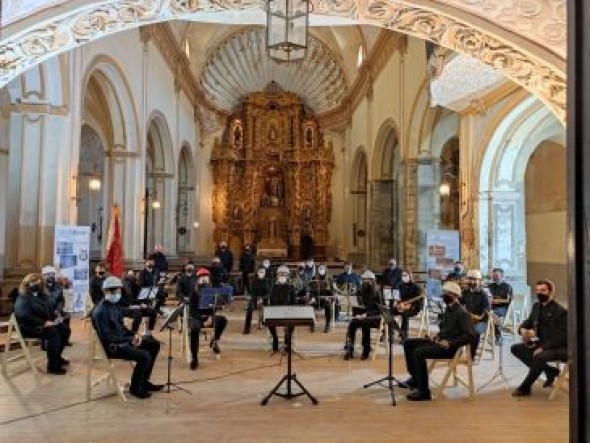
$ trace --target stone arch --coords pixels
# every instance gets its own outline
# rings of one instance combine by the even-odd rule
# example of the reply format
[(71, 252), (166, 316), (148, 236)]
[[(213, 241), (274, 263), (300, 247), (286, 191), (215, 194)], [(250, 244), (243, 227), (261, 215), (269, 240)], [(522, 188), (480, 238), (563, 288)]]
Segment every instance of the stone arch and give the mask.
[(480, 266), (483, 272), (490, 272), (493, 267), (502, 267), (518, 290), (526, 290), (527, 261), (526, 254), (525, 197), (524, 180), (527, 164), (534, 150), (545, 140), (558, 138), (564, 133), (564, 127), (539, 100), (529, 97), (513, 107), (500, 122), (490, 139), (481, 163), (479, 178), (479, 201), (477, 205), (479, 216), (479, 232)]
[(176, 231), (176, 249), (178, 255), (189, 255), (192, 253), (193, 223), (195, 184), (195, 173), (191, 147), (185, 140), (181, 146), (178, 163), (177, 182)]
[(153, 111), (149, 119), (146, 132), (145, 195), (146, 209), (145, 214), (144, 255), (148, 255), (155, 245), (162, 245), (166, 251), (174, 252), (176, 244), (175, 227), (173, 223), (167, 223), (175, 213), (175, 195), (177, 191), (173, 185), (173, 179), (176, 174), (177, 165), (174, 161), (174, 147), (172, 138), (166, 118), (160, 111)]
[(356, 151), (353, 159), (350, 177), (351, 181), (350, 188), (352, 208), (352, 248), (349, 259), (356, 263), (367, 263), (368, 241), (368, 219), (367, 215), (368, 201), (368, 177), (369, 177), (367, 152), (363, 146), (359, 146)]
[[(522, 35), (516, 27), (508, 31), (497, 24), (519, 23), (520, 12), (497, 7), (505, 15), (511, 11), (517, 19), (510, 22), (477, 10), (477, 6), (468, 7), (463, 4), (461, 13), (452, 14), (445, 0), (431, 1), (427, 9), (419, 1), (399, 3), (393, 1), (370, 4), (349, 0), (337, 4), (318, 2), (314, 6), (314, 14), (323, 15), (323, 25), (362, 20), (366, 24), (372, 24), (434, 42), (439, 45), (474, 57), (500, 70), (508, 77), (528, 90), (549, 106), (563, 120), (565, 116), (566, 92), (564, 51), (557, 55), (553, 50), (554, 44), (545, 39), (532, 39)], [(42, 24), (37, 24), (30, 20), (20, 26), (21, 32), (11, 34), (0, 43), (0, 54), (8, 54), (10, 63), (5, 63), (6, 68), (0, 72), (0, 87), (29, 68), (53, 56), (112, 33), (172, 19), (187, 20), (198, 20), (203, 13), (220, 14), (219, 22), (224, 22), (221, 13), (229, 9), (250, 10), (247, 21), (251, 24), (263, 24), (264, 16), (258, 12), (263, 6), (262, 2), (242, 3), (213, 2), (206, 5), (175, 0), (162, 4), (145, 0), (138, 0), (131, 7), (126, 0), (103, 0), (73, 7), (64, 6), (61, 14), (57, 14)], [(553, 21), (565, 27), (565, 17)], [(542, 29), (540, 24), (530, 29)]]

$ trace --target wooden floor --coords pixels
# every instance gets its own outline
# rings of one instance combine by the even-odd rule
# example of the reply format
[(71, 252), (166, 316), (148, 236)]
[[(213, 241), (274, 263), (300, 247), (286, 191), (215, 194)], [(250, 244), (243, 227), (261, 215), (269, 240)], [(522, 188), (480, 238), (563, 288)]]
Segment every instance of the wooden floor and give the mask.
[[(560, 392), (554, 401), (547, 401), (548, 390), (535, 385), (532, 398), (512, 399), (510, 392), (524, 376), (524, 367), (510, 356), (509, 343), (505, 347), (505, 370), (509, 378), (509, 390), (498, 384), (477, 394), (475, 400), (469, 400), (463, 390), (452, 388), (444, 400), (414, 403), (405, 399), (406, 390), (396, 389), (397, 406), (392, 408), (388, 391), (379, 387), (363, 389), (363, 384), (387, 375), (387, 360), (380, 354), (375, 362), (343, 361), (341, 354), (345, 324), (339, 324), (335, 332), (324, 334), (321, 330), (312, 334), (305, 328), (298, 329), (297, 348), (308, 356), (306, 360), (294, 359), (299, 380), (320, 400), (315, 407), (304, 396), (290, 401), (274, 396), (266, 407), (260, 406), (260, 401), (284, 374), (285, 362), (280, 366), (277, 357), (271, 358), (266, 349), (266, 336), (261, 330), (247, 336), (240, 335), (244, 312), (237, 310), (229, 313), (230, 325), (222, 340), (222, 355), (219, 361), (210, 360), (207, 352), (201, 356), (201, 366), (196, 372), (190, 371), (180, 357), (180, 334), (173, 332), (173, 379), (190, 392), (157, 393), (147, 400), (131, 398), (125, 403), (113, 395), (88, 402), (84, 401), (87, 347), (87, 340), (79, 319), (73, 322), (74, 347), (66, 348), (64, 356), (73, 362), (67, 376), (42, 375), (40, 384), (36, 385), (30, 370), (0, 381), (0, 442), (32, 441), (55, 442), (263, 442), (511, 442), (564, 442), (568, 440), (568, 411), (567, 392)], [(480, 386), (496, 371), (497, 361), (488, 360), (475, 367), (476, 388)], [(165, 383), (168, 346), (164, 343), (151, 380)], [(399, 344), (395, 345), (394, 372), (402, 380), (407, 376)], [(117, 362), (118, 373), (126, 377), (131, 373), (129, 363)], [(156, 334), (166, 344), (168, 335)], [(16, 371), (20, 362), (10, 368)], [(109, 393), (106, 385), (101, 392)]]

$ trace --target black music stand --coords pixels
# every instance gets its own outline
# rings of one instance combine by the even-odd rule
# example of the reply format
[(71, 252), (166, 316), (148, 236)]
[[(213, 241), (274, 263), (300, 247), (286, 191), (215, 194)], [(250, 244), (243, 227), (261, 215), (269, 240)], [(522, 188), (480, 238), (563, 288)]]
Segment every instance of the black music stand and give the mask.
[[(292, 373), (292, 333), (295, 327), (294, 325), (287, 325), (281, 324), (276, 326), (287, 326), (285, 331), (286, 335), (287, 368), (287, 372), (265, 398), (261, 401), (261, 405), (266, 405), (271, 397), (275, 395), (289, 400), (299, 396), (306, 395), (311, 400), (314, 405), (318, 405), (318, 400), (307, 390), (297, 378), (296, 374)], [(295, 382), (302, 392), (293, 393), (292, 389), (292, 382)], [(282, 383), (286, 383), (286, 393), (282, 393), (278, 392), (279, 388), (284, 384)], [(274, 326), (268, 324), (266, 326)]]
[[(392, 400), (392, 406), (396, 406), (396, 404), (393, 381), (399, 385), (404, 383), (393, 376), (392, 369), (393, 371), (393, 324), (397, 325), (394, 317), (386, 306), (379, 306), (382, 315), (385, 323), (387, 324), (388, 330), (388, 374), (387, 376), (367, 384), (362, 387), (366, 388), (378, 384), (385, 387), (390, 391)], [(387, 385), (383, 385), (384, 381), (388, 383)]]
[[(168, 355), (167, 376), (167, 380), (166, 384), (167, 388), (167, 393), (171, 393), (170, 387), (173, 386), (177, 389), (192, 395), (192, 393), (184, 388), (175, 383), (171, 383), (171, 370), (173, 358), (172, 355), (172, 331), (174, 328), (173, 323), (176, 321), (183, 311), (184, 307), (184, 303), (182, 303), (174, 309), (170, 315), (166, 320), (160, 330), (161, 333), (164, 329), (168, 329), (169, 334)], [(187, 319), (184, 319), (185, 323), (185, 327), (187, 327)]]

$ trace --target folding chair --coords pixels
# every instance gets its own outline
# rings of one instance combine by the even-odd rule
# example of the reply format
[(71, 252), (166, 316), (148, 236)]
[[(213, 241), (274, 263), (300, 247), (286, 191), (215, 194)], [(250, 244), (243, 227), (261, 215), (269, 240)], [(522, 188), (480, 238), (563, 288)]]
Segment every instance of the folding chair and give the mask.
[[(35, 345), (41, 348), (41, 340), (37, 338), (24, 338), (21, 332), (14, 312), (8, 322), (1, 322), (1, 326), (7, 327), (7, 331), (5, 336), (4, 351), (2, 354), (2, 372), (5, 377), (8, 377), (8, 364), (17, 360), (24, 358), (27, 364), (34, 374), (37, 382), (39, 377), (39, 371), (36, 365), (36, 361), (45, 358), (40, 353), (38, 357), (33, 357), (32, 349)], [(20, 349), (13, 350), (14, 345), (20, 346)], [(10, 352), (15, 354), (9, 356)]]
[[(389, 346), (389, 329), (387, 324), (382, 316), (381, 316), (379, 328), (377, 330), (377, 334), (375, 334), (372, 356), (372, 360), (376, 359), (378, 349), (381, 343), (386, 351), (386, 355), (388, 355), (390, 349)], [(385, 338), (381, 341), (382, 336)]]
[(484, 333), (482, 335), (482, 339), (480, 339), (479, 345), (474, 359), (474, 363), (477, 364), (480, 362), (486, 352), (491, 353), (491, 359), (495, 361), (495, 338), (494, 323), (493, 316), (488, 312), (488, 319)]
[[(433, 397), (436, 398), (442, 398), (444, 395), (444, 389), (451, 386), (447, 385), (452, 374), (453, 378), (453, 387), (460, 385), (468, 391), (470, 399), (473, 399), (475, 394), (473, 379), (473, 364), (471, 354), (471, 345), (466, 345), (457, 349), (457, 350), (453, 358), (449, 359), (433, 359), (430, 364), (428, 369), (429, 377), (437, 364), (447, 364), (447, 369), (439, 385), (432, 381), (431, 382), (435, 390)], [(463, 380), (457, 373), (457, 369), (461, 366), (466, 366), (468, 381)]]
[(562, 363), (563, 367), (560, 374), (554, 382), (554, 384), (548, 397), (548, 400), (553, 400), (558, 392), (561, 390), (566, 390), (569, 383), (569, 362), (564, 363), (559, 361), (556, 362), (558, 369)]
[[(94, 388), (104, 381), (109, 385), (113, 384), (116, 390), (109, 395), (117, 395), (124, 401), (128, 401), (124, 393), (125, 385), (120, 383), (112, 362), (108, 357), (94, 327), (91, 326), (89, 344), (89, 355), (87, 371), (86, 390), (86, 400), (89, 401), (92, 399), (92, 392)], [(105, 363), (107, 373), (95, 380), (92, 380), (92, 371), (96, 363), (101, 361)]]

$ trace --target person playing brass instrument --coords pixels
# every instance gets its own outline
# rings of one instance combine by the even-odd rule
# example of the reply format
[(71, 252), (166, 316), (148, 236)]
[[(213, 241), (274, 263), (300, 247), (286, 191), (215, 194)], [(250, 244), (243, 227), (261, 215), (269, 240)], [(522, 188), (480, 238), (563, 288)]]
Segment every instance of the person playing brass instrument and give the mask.
[(361, 357), (362, 361), (368, 359), (371, 351), (370, 342), (370, 329), (379, 327), (381, 319), (381, 312), (378, 306), (383, 304), (381, 293), (377, 288), (375, 275), (371, 270), (366, 270), (362, 275), (362, 284), (359, 293), (359, 300), (362, 304), (362, 307), (354, 308), (353, 314), (354, 316), (350, 322), (347, 331), (347, 339), (346, 352), (344, 357), (345, 361), (354, 358), (354, 344), (356, 332), (360, 327), (362, 330), (362, 343), (363, 349)]
[(401, 277), (401, 284), (399, 285), (400, 299), (392, 308), (392, 315), (401, 315), (402, 319), (400, 337), (402, 342), (406, 340), (408, 336), (409, 324), (409, 318), (416, 316), (420, 312), (423, 307), (423, 302), (422, 291), (418, 284), (413, 281), (412, 274), (409, 270), (403, 270)]
[(466, 279), (466, 287), (462, 290), (462, 295), (459, 301), (470, 315), (475, 330), (477, 334), (472, 350), (474, 356), (479, 343), (479, 336), (486, 331), (488, 316), (491, 308), (489, 298), (481, 286), (482, 278), (482, 273), (478, 270), (469, 270)]
[(567, 361), (568, 356), (567, 347), (567, 310), (554, 300), (555, 286), (551, 280), (545, 279), (537, 282), (535, 288), (538, 301), (533, 306), (529, 317), (520, 325), (519, 332), (524, 342), (512, 345), (511, 352), (529, 368), (529, 373), (512, 395), (518, 397), (531, 395), (531, 388), (541, 373), (545, 372), (547, 379), (543, 386), (551, 387), (555, 379), (559, 374), (559, 370), (546, 364), (551, 361)]
[[(334, 300), (333, 301), (332, 281), (327, 275), (327, 270), (325, 264), (320, 264), (317, 269), (317, 273), (311, 281), (310, 284), (310, 289), (311, 297), (310, 304), (314, 305), (317, 309), (323, 307), (325, 316), (325, 324), (324, 333), (329, 333), (333, 310), (332, 308)], [(336, 309), (336, 317), (338, 314), (339, 309)]]

